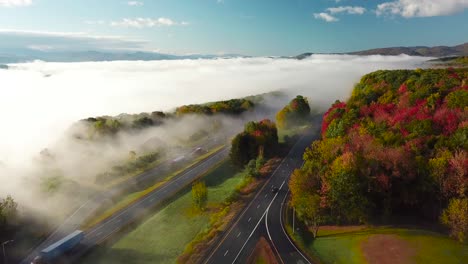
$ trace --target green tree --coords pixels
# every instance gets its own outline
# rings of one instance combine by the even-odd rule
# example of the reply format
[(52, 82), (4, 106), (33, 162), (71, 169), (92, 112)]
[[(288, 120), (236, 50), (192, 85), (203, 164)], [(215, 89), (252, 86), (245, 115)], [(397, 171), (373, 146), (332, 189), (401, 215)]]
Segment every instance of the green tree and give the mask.
[(452, 199), (449, 204), (449, 205), (444, 211), (441, 217), (442, 223), (448, 226), (451, 230), (451, 235), (455, 238), (462, 242), (466, 241), (468, 234), (468, 198), (462, 199)]
[(5, 227), (10, 222), (14, 221), (15, 218), (17, 214), (17, 204), (14, 200), (9, 194), (7, 197), (3, 199), (0, 203), (0, 228)]
[(208, 193), (207, 188), (205, 183), (200, 181), (196, 181), (192, 186), (192, 195), (194, 207), (199, 210), (203, 211), (206, 207), (207, 202), (208, 198)]

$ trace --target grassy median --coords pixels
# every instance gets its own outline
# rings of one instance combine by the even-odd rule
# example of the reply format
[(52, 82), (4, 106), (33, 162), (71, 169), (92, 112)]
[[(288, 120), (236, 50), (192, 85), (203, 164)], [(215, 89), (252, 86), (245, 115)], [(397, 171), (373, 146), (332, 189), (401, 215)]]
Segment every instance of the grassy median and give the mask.
[(209, 208), (217, 206), (225, 201), (228, 197), (234, 193), (236, 188), (242, 181), (245, 177), (228, 161), (224, 161), (204, 176), (204, 180), (208, 188), (208, 211), (202, 214), (193, 212), (192, 207), (192, 199), (190, 188), (184, 189), (178, 197), (152, 216), (148, 218), (133, 230), (117, 241), (113, 245), (99, 248), (83, 259), (82, 263), (96, 264), (119, 263), (175, 263), (177, 258), (184, 250), (185, 246), (195, 238), (197, 234), (209, 227)]

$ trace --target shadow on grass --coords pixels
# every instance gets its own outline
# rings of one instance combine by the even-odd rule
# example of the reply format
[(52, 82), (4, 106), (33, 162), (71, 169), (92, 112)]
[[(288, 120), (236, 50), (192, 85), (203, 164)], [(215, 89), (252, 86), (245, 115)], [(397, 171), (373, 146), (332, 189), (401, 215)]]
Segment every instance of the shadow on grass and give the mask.
[(151, 254), (139, 252), (135, 250), (131, 249), (111, 248), (99, 247), (91, 254), (95, 256), (101, 256), (105, 255), (107, 257), (98, 259), (102, 259), (94, 264), (114, 264), (151, 263), (166, 262), (168, 261), (167, 256), (155, 254)]
[(227, 159), (221, 163), (213, 170), (209, 172), (206, 175), (203, 179), (208, 187), (212, 187), (220, 185), (230, 178), (231, 178), (241, 171), (239, 168), (232, 164), (232, 162), (228, 159)]

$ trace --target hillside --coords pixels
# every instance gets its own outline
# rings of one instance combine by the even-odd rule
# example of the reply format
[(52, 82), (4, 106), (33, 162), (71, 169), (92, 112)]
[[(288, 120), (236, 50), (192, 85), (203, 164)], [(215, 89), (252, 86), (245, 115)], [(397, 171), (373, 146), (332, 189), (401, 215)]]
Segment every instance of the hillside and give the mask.
[[(406, 47), (397, 47), (379, 48), (360, 51), (352, 52), (341, 53), (339, 54), (358, 55), (377, 55), (394, 56), (402, 54), (413, 56), (436, 57), (459, 56), (468, 56), (468, 42), (463, 44), (451, 47), (447, 46), (442, 46), (428, 47), (424, 46)], [(315, 53), (308, 52), (295, 56), (294, 58), (301, 60), (311, 56)]]
[(449, 227), (454, 238), (464, 242), (468, 237), (468, 141), (468, 68), (460, 69), (445, 69), (378, 71), (364, 76), (355, 87), (351, 97), (347, 102), (335, 102), (325, 115), (322, 126), (322, 139), (314, 143), (304, 156), (305, 165), (302, 170), (294, 172), (290, 184), (293, 205), (301, 218), (314, 226), (325, 224), (386, 223), (410, 219), (416, 223), (436, 223), (440, 221)]
[(427, 47), (423, 46), (409, 47), (395, 47), (375, 49), (353, 52), (348, 54), (359, 55), (396, 55), (405, 54), (413, 56), (441, 57), (450, 56), (464, 56), (468, 55), (468, 42), (463, 44), (451, 47), (445, 46)]

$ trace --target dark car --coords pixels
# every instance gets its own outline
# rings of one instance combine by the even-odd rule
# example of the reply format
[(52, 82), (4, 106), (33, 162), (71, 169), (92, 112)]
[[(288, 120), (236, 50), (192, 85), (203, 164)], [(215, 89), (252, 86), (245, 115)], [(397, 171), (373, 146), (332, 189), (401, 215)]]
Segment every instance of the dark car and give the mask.
[(280, 190), (279, 189), (278, 187), (274, 187), (271, 189), (272, 193), (276, 193)]

